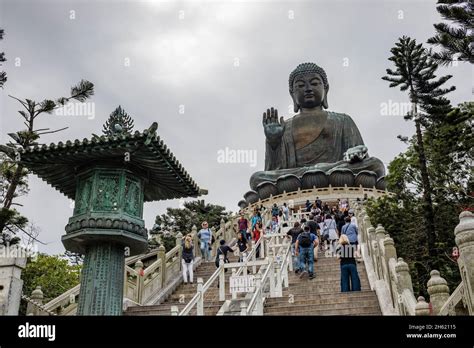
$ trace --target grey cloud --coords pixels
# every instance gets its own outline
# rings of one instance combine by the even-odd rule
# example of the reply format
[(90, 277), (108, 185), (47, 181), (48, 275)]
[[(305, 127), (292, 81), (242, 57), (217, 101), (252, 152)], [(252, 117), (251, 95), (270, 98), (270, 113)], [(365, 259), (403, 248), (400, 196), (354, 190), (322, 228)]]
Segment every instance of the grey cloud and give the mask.
[[(262, 112), (269, 106), (275, 106), (286, 118), (293, 115), (287, 110), (291, 102), (287, 85), (288, 74), (299, 62), (314, 61), (326, 69), (330, 82), (329, 109), (350, 114), (358, 125), (371, 154), (387, 163), (405, 147), (395, 136), (413, 133), (413, 125), (397, 116), (380, 116), (381, 103), (390, 101), (405, 102), (407, 97), (380, 79), (389, 65), (389, 50), (400, 35), (409, 35), (423, 42), (434, 33), (432, 25), (440, 20), (435, 8), (436, 1), (366, 1), (220, 2), (150, 2), (18, 1), (0, 0), (0, 25), (7, 32), (2, 47), (9, 61), (4, 65), (10, 78), (0, 96), (0, 141), (5, 142), (7, 133), (22, 128), (21, 119), (15, 114), (19, 106), (7, 94), (38, 99), (66, 94), (70, 86), (83, 77), (96, 84), (95, 118), (42, 116), (37, 127), (70, 127), (67, 131), (44, 138), (46, 142), (88, 137), (93, 133), (99, 133), (110, 112), (119, 104), (134, 118), (137, 130), (147, 128), (154, 120), (159, 122), (159, 134), (199, 185), (210, 190), (206, 200), (235, 210), (237, 202), (248, 189), (248, 180), (253, 171), (262, 170), (264, 163), (264, 138), (261, 123)], [(63, 251), (60, 239), (71, 210), (67, 199), (32, 175), (29, 195), (21, 200), (24, 206), (21, 210), (42, 229), (41, 239), (52, 243), (42, 249), (51, 253)], [(468, 66), (461, 64), (449, 70), (458, 89), (449, 96), (454, 104), (471, 99), (470, 71)], [(217, 163), (217, 152), (224, 148), (256, 150), (258, 161), (254, 169), (247, 164)], [(164, 211), (167, 206), (178, 206), (178, 201), (146, 203), (144, 216), (148, 227), (152, 226), (155, 215)], [(21, 58), (21, 67), (15, 67), (15, 58)], [(130, 59), (130, 67), (123, 66), (126, 58)], [(345, 58), (349, 59), (349, 67), (342, 66)], [(179, 113), (180, 104), (185, 106), (184, 114)], [(403, 11), (404, 19), (398, 19), (399, 11)], [(70, 19), (71, 11), (75, 11), (75, 20)]]

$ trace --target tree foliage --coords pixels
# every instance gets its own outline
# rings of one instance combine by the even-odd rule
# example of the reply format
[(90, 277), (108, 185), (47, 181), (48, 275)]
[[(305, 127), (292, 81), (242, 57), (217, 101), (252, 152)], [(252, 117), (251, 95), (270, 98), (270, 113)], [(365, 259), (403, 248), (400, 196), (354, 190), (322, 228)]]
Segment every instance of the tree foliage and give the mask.
[[(5, 72), (4, 71), (0, 71), (0, 88), (3, 88), (4, 85), (7, 80), (7, 76)], [(0, 68), (2, 65), (1, 63), (5, 62), (6, 60), (4, 52), (0, 52)], [(4, 29), (0, 29), (0, 40), (3, 40), (4, 33)]]
[[(167, 208), (166, 214), (156, 215), (155, 224), (152, 230), (152, 234), (159, 234), (160, 238), (166, 249), (168, 251), (175, 246), (175, 236), (179, 231), (184, 235), (190, 232), (195, 224), (199, 231), (202, 222), (207, 221), (210, 228), (214, 227), (219, 230), (221, 219), (228, 220), (231, 214), (230, 212), (225, 212), (226, 208), (222, 206), (207, 203), (203, 200), (184, 202), (183, 208)], [(159, 246), (153, 240), (150, 246)]]
[(183, 234), (191, 232), (193, 225), (196, 225), (199, 229), (202, 222), (207, 220), (210, 228), (213, 227), (219, 228), (221, 219), (227, 220), (230, 215), (230, 212), (225, 212), (226, 207), (207, 203), (203, 200), (184, 202), (183, 208), (167, 208), (166, 214), (158, 215), (155, 220), (155, 227), (160, 227), (162, 231), (176, 232), (180, 232)]
[[(4, 229), (0, 233), (0, 245), (11, 245), (18, 244), (21, 239), (17, 235), (18, 232), (26, 227), (28, 223), (28, 219), (20, 214), (14, 207), (9, 209), (2, 207), (0, 210), (0, 221), (5, 221)], [(14, 177), (18, 167), (17, 164), (4, 154), (0, 152), (0, 201), (4, 203), (6, 195)], [(28, 192), (28, 188), (27, 177), (28, 171), (24, 168), (21, 173), (19, 173), (17, 188), (14, 193), (13, 198), (16, 198), (25, 194)]]
[(413, 182), (399, 182), (397, 189), (405, 189), (404, 193), (409, 194), (406, 190), (411, 185), (415, 192), (422, 194), (424, 222), (423, 226), (430, 258), (431, 266), (437, 267), (436, 248), (436, 235), (435, 214), (433, 204), (433, 189), (429, 174), (427, 152), (423, 132), (437, 122), (445, 122), (445, 116), (451, 108), (449, 100), (443, 96), (454, 90), (454, 86), (447, 88), (441, 87), (453, 76), (449, 75), (439, 77), (435, 75), (438, 66), (421, 44), (417, 44), (415, 40), (403, 35), (391, 50), (392, 56), (388, 59), (393, 62), (396, 70), (386, 69), (387, 76), (381, 78), (391, 83), (388, 87), (399, 87), (401, 91), (407, 91), (413, 106), (413, 111), (404, 117), (408, 120), (414, 120), (416, 133), (410, 142), (411, 147), (407, 156), (401, 158), (397, 161), (396, 166), (404, 166), (407, 171), (404, 175), (412, 178)]
[[(24, 282), (23, 287), (23, 293), (29, 296), (37, 286), (41, 286), (44, 296), (44, 304), (51, 300), (80, 283), (80, 276), (81, 266), (77, 265), (70, 265), (67, 260), (59, 256), (53, 256), (44, 254), (40, 254), (34, 259), (30, 259), (21, 275)], [(25, 314), (26, 308), (24, 303), (19, 314)]]
[(472, 131), (474, 107), (472, 101), (455, 107), (443, 117), (432, 118), (432, 122), (424, 132), (424, 147), (426, 151), (429, 177), (432, 184), (433, 199), (434, 229), (436, 233), (436, 241), (434, 247), (434, 256), (429, 254), (424, 219), (424, 207), (421, 196), (422, 188), (419, 163), (415, 149), (416, 137), (412, 137), (408, 142), (408, 149), (393, 159), (388, 166), (389, 173), (386, 177), (387, 189), (395, 194), (395, 197), (386, 197), (376, 200), (368, 200), (367, 212), (373, 225), (382, 224), (394, 240), (397, 247), (398, 256), (403, 257), (410, 267), (415, 292), (427, 297), (426, 284), (429, 279), (429, 274), (434, 264), (447, 281), (451, 291), (460, 283), (459, 267), (450, 257), (452, 249), (455, 245), (454, 230), (459, 221), (458, 216), (462, 210), (473, 208), (473, 184), (474, 178), (472, 166), (474, 139)]
[(9, 96), (20, 104), (24, 109), (17, 111), (23, 119), (26, 129), (13, 133), (8, 133), (11, 139), (6, 145), (0, 144), (0, 180), (1, 200), (2, 206), (0, 209), (0, 238), (3, 242), (10, 237), (10, 234), (15, 234), (19, 231), (25, 232), (24, 228), (29, 220), (22, 216), (13, 208), (15, 198), (26, 192), (27, 188), (27, 182), (26, 182), (28, 171), (21, 163), (21, 158), (18, 152), (19, 148), (26, 150), (31, 146), (38, 145), (38, 141), (42, 135), (58, 132), (66, 128), (51, 131), (49, 128), (39, 129), (35, 128), (35, 121), (37, 117), (44, 113), (51, 114), (54, 109), (64, 106), (68, 101), (75, 100), (82, 102), (91, 97), (94, 93), (94, 86), (90, 81), (82, 80), (76, 85), (71, 88), (71, 92), (69, 97), (61, 97), (55, 100), (45, 99), (40, 102), (28, 99), (23, 100), (13, 96)]
[(437, 11), (441, 14), (442, 18), (451, 23), (440, 23), (434, 24), (436, 35), (427, 40), (428, 43), (441, 48), (439, 52), (432, 53), (433, 59), (438, 63), (444, 65), (448, 65), (455, 60), (474, 63), (474, 53), (472, 43), (474, 41), (473, 18), (474, 2), (466, 0), (438, 0)]

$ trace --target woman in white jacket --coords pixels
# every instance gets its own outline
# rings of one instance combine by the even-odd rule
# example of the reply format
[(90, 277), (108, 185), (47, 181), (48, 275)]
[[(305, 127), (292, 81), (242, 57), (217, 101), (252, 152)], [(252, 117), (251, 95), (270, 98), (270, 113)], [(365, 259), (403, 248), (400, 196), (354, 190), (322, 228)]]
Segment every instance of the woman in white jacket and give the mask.
[(336, 250), (336, 245), (337, 241), (339, 238), (337, 231), (337, 226), (336, 222), (332, 217), (330, 214), (326, 214), (326, 218), (324, 221), (324, 234), (328, 236), (327, 238), (326, 236), (329, 246), (330, 244), (330, 251), (333, 256)]

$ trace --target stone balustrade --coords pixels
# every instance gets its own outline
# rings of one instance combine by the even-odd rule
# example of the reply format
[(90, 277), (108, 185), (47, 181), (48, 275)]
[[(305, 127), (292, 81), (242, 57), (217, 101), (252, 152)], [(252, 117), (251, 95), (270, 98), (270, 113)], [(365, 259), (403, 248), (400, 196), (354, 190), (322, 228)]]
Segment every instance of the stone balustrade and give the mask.
[(355, 210), (359, 226), (359, 239), (371, 289), (376, 291), (383, 315), (447, 315), (466, 314), (473, 315), (474, 304), (473, 300), (474, 278), (474, 216), (471, 212), (465, 211), (460, 214), (460, 223), (454, 230), (455, 240), (460, 252), (458, 263), (463, 281), (450, 296), (446, 280), (442, 278), (438, 270), (431, 270), (427, 288), (431, 299), (428, 304), (422, 296), (415, 299), (412, 282), (407, 263), (401, 258), (397, 258), (396, 248), (393, 240), (380, 224), (375, 228), (371, 225), (370, 220), (365, 211), (363, 203), (358, 203)]
[[(182, 280), (181, 267), (181, 256), (182, 248), (181, 243), (183, 235), (179, 232), (176, 236), (175, 247), (166, 253), (164, 245), (146, 254), (134, 256), (126, 259), (124, 277), (124, 309), (131, 305), (143, 305), (159, 303), (177, 287)], [(80, 291), (79, 284), (56, 298), (43, 305), (43, 296), (41, 292), (41, 299), (37, 298), (39, 294), (37, 290), (33, 291), (29, 301), (25, 298), (28, 303), (27, 315), (76, 315), (77, 303)], [(211, 255), (216, 255), (216, 249), (219, 239), (231, 240), (235, 234), (235, 215), (227, 222), (221, 220), (219, 230), (213, 231), (216, 241)], [(200, 263), (200, 252), (196, 226), (193, 226), (191, 233), (193, 238), (196, 261), (194, 265), (195, 269)]]

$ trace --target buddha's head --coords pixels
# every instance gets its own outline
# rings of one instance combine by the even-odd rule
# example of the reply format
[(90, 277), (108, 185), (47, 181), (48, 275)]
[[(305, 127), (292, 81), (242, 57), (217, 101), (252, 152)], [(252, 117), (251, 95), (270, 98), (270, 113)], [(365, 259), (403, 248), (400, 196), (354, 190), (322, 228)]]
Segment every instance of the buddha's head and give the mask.
[(289, 77), (289, 91), (294, 103), (294, 112), (297, 112), (301, 109), (328, 108), (327, 95), (329, 88), (327, 77), (324, 69), (313, 63), (302, 63), (297, 66), (295, 70), (292, 71)]

